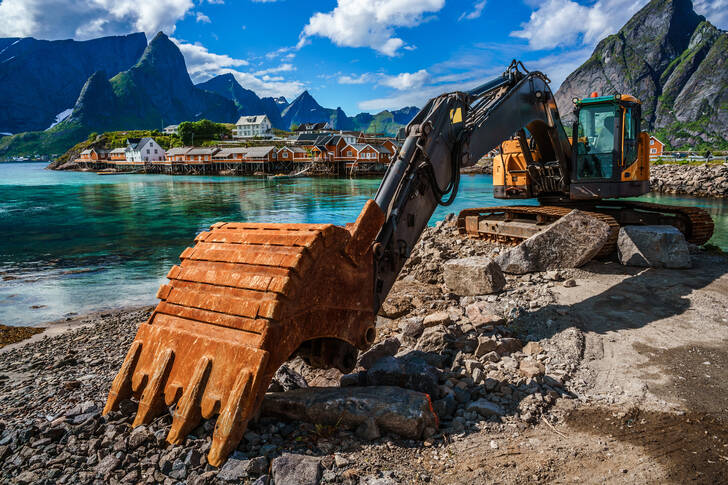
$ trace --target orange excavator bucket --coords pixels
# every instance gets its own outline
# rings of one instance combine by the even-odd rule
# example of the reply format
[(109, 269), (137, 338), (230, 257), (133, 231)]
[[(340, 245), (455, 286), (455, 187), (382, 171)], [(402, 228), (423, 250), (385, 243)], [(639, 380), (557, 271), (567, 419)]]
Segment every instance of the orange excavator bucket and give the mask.
[(196, 245), (182, 252), (180, 265), (172, 268), (168, 274), (169, 282), (161, 287), (157, 295), (160, 301), (148, 321), (142, 324), (111, 387), (103, 414), (117, 409), (121, 401), (134, 397), (140, 402), (133, 426), (149, 423), (167, 407), (175, 403), (172, 425), (167, 440), (178, 445), (200, 421), (218, 415), (208, 460), (211, 465), (220, 466), (240, 441), (250, 418), (256, 413), (275, 371), (296, 352), (305, 349), (311, 362), (321, 366), (353, 367), (354, 359), (346, 357), (346, 349), (367, 349), (375, 339), (374, 291), (372, 242), (384, 223), (384, 214), (373, 200), (369, 200), (355, 223), (344, 227), (327, 224), (287, 224), (219, 223), (196, 238)]

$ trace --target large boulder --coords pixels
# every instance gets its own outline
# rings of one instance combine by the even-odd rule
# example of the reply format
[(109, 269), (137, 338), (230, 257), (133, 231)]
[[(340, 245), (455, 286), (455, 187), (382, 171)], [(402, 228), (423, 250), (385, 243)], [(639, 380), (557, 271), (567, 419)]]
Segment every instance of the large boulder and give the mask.
[(262, 415), (284, 417), (293, 420), (334, 426), (341, 425), (350, 428), (357, 428), (371, 419), (379, 430), (411, 439), (420, 439), (426, 427), (437, 428), (437, 419), (431, 410), (429, 397), (423, 393), (392, 386), (373, 386), (369, 387), (317, 388), (299, 389), (282, 393), (267, 393), (262, 405)]
[(618, 253), (620, 262), (625, 265), (644, 267), (687, 268), (692, 266), (688, 246), (683, 234), (676, 228), (672, 226), (625, 226), (620, 229), (618, 239)]
[(449, 290), (456, 295), (463, 296), (481, 295), (499, 292), (505, 286), (506, 282), (500, 267), (491, 258), (480, 256), (474, 256), (465, 258), (450, 260), (444, 264), (444, 281)]
[(574, 268), (584, 265), (594, 257), (602, 248), (609, 238), (610, 228), (607, 223), (582, 212), (578, 210), (574, 210), (560, 218), (545, 230), (532, 236), (516, 246), (500, 254), (495, 260), (505, 273), (520, 274), (545, 271), (562, 268)]
[(378, 360), (367, 372), (366, 377), (368, 385), (381, 386), (397, 386), (426, 393), (437, 397), (440, 372), (437, 368), (428, 363), (416, 353), (399, 357), (385, 357)]

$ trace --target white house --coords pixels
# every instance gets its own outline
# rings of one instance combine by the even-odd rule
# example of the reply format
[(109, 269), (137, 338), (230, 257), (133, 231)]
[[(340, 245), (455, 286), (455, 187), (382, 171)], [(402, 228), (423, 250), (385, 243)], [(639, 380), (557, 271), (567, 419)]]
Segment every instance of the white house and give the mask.
[(271, 136), (272, 124), (266, 115), (255, 115), (253, 116), (241, 116), (236, 123), (236, 127), (233, 138), (246, 138)]
[(173, 135), (177, 135), (179, 126), (178, 124), (173, 124), (175, 125), (169, 125), (164, 128), (164, 133), (166, 134)]
[(127, 139), (127, 145), (125, 150), (126, 160), (133, 163), (142, 163), (165, 160), (166, 154), (164, 149), (151, 137), (146, 137), (142, 138), (131, 138)]

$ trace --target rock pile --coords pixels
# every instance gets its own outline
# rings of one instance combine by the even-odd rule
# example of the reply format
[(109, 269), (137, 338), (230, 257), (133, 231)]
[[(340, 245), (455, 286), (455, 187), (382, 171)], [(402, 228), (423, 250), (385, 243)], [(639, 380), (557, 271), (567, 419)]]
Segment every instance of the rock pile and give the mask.
[(728, 197), (728, 163), (720, 164), (684, 165), (669, 164), (661, 165), (651, 165), (650, 170), (650, 180), (651, 190), (655, 192), (673, 194), (684, 194), (701, 197)]

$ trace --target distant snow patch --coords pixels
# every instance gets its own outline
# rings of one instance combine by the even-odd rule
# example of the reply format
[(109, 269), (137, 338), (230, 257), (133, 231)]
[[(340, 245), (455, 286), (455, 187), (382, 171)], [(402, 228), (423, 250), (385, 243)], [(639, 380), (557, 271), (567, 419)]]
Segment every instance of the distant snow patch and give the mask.
[(47, 129), (47, 130), (52, 128), (66, 119), (72, 114), (74, 108), (70, 108), (65, 110), (56, 115), (55, 122), (50, 125)]

